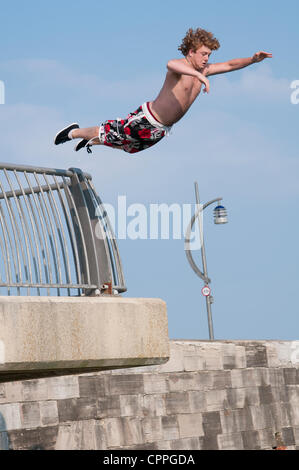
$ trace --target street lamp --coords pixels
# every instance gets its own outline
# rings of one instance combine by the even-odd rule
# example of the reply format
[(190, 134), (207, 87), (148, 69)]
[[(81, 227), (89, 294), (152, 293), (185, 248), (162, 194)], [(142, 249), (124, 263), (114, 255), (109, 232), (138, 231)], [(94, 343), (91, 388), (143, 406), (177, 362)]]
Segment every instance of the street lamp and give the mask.
[[(209, 334), (210, 340), (214, 340), (213, 324), (212, 317), (211, 305), (213, 302), (213, 298), (211, 295), (211, 290), (209, 285), (211, 281), (208, 275), (206, 257), (203, 233), (203, 227), (202, 218), (203, 210), (212, 204), (216, 202), (218, 203), (214, 210), (214, 223), (218, 225), (227, 223), (227, 212), (224, 206), (221, 204), (222, 198), (216, 198), (202, 205), (200, 203), (197, 181), (195, 183), (196, 211), (191, 220), (186, 232), (185, 241), (185, 252), (189, 263), (196, 274), (203, 280), (205, 284), (202, 290), (202, 294), (206, 297), (206, 303), (208, 320)], [(190, 247), (190, 237), (192, 229), (196, 219), (198, 219), (199, 227), (203, 272), (199, 269), (194, 260), (192, 255), (192, 251)]]

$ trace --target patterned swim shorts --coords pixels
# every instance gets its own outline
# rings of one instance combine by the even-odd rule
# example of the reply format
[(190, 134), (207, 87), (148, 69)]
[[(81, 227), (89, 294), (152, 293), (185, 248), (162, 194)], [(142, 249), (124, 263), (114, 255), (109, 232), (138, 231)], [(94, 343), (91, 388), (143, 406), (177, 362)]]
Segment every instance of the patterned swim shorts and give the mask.
[(164, 136), (169, 134), (171, 127), (165, 126), (154, 117), (149, 107), (149, 103), (147, 101), (135, 111), (129, 114), (125, 119), (107, 120), (100, 126), (99, 137), (101, 144), (115, 148), (117, 148), (129, 153), (136, 153), (146, 149), (154, 145), (161, 140)]

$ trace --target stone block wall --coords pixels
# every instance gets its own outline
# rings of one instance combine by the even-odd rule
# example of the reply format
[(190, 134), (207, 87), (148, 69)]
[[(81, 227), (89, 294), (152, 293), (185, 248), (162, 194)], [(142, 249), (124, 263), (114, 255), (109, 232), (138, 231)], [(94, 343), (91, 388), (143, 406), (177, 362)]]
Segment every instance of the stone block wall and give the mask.
[(282, 444), (289, 449), (299, 449), (299, 363), (296, 356), (297, 342), (269, 341), (170, 341), (171, 354), (169, 362), (163, 365), (104, 371), (95, 373), (0, 383), (0, 449), (125, 449), (180, 450), (209, 449), (215, 450), (270, 449)]

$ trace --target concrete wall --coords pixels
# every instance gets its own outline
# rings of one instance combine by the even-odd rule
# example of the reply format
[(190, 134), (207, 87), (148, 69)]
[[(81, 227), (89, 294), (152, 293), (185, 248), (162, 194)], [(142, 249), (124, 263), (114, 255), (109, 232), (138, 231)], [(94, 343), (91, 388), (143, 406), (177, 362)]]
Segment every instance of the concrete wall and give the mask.
[(60, 297), (0, 296), (0, 383), (18, 379), (29, 379), (71, 374), (77, 374), (115, 368), (160, 364), (167, 362), (169, 358), (169, 345), (166, 303), (160, 299), (134, 298), (115, 296), (87, 297)]
[(275, 446), (284, 444), (288, 449), (299, 449), (299, 372), (295, 342), (271, 341), (228, 341), (224, 342), (192, 341), (171, 341), (171, 353), (169, 362), (163, 365), (105, 371), (95, 373), (4, 383), (0, 384), (0, 448), (5, 449), (148, 449), (174, 450), (189, 449), (271, 449)]

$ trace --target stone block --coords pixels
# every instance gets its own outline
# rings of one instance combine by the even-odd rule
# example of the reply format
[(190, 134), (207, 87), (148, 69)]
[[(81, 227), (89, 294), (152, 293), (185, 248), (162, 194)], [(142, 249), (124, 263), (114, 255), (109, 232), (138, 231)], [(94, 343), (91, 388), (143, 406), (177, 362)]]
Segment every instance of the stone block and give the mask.
[(183, 373), (185, 372), (181, 373), (174, 373), (170, 374), (168, 380), (169, 388), (170, 392), (178, 392), (183, 391), (196, 390), (197, 388), (197, 374), (191, 372)]
[(41, 379), (39, 380), (31, 380), (20, 382), (22, 386), (23, 396), (21, 400), (19, 401), (33, 401), (37, 400), (38, 401), (47, 400), (48, 398), (48, 387), (47, 380), (45, 379)]
[(234, 434), (240, 431), (240, 428), (239, 423), (237, 417), (236, 410), (232, 410), (226, 409), (228, 410), (224, 410), (220, 411), (221, 431), (219, 434)]
[[(169, 450), (171, 449), (170, 445), (172, 441), (155, 441), (157, 442), (146, 443), (140, 444), (142, 445), (137, 445), (127, 446), (123, 447), (123, 449), (134, 450), (156, 450), (154, 451), (163, 450)], [(154, 455), (151, 460), (153, 465), (154, 463)]]
[(204, 361), (203, 357), (196, 355), (198, 356), (192, 355), (193, 356), (186, 355), (183, 360), (184, 362), (184, 370), (188, 372), (189, 371), (200, 371), (204, 369)]
[(294, 432), (292, 427), (286, 427), (281, 429), (282, 435), (282, 439), (285, 445), (287, 446), (291, 446), (296, 444), (295, 439)]
[[(191, 438), (179, 439), (171, 441), (170, 442), (170, 446), (171, 450), (189, 450), (187, 451), (194, 450), (198, 450), (200, 449), (199, 438), (193, 437)], [(186, 456), (187, 458), (187, 462), (188, 460), (188, 456)]]
[(121, 416), (125, 417), (126, 416), (136, 416), (134, 417), (142, 416), (142, 395), (121, 395), (120, 398), (120, 412)]
[(148, 417), (161, 416), (166, 414), (165, 401), (164, 395), (156, 395), (150, 394), (152, 395), (145, 395), (143, 396), (142, 413), (144, 417)]
[(213, 435), (222, 434), (222, 425), (220, 417), (220, 412), (218, 411), (215, 411), (211, 412), (206, 412), (202, 413), (202, 422), (203, 430), (205, 435)]
[(256, 405), (260, 404), (259, 397), (258, 387), (249, 387), (247, 388), (234, 388), (226, 390), (227, 396), (228, 407), (233, 408), (231, 409), (242, 408), (252, 405)]
[(40, 407), (38, 402), (28, 402), (20, 405), (21, 420), (22, 424), (22, 428), (35, 428), (40, 426), (41, 424)]
[(163, 439), (162, 419), (161, 416), (159, 417), (143, 418), (142, 421), (143, 435), (144, 433), (145, 442), (152, 442), (164, 440)]
[(20, 410), (20, 406), (17, 402), (17, 404), (4, 404), (0, 405), (0, 431), (7, 431), (21, 429), (22, 425), (21, 420)]
[(98, 398), (97, 403), (97, 417), (100, 418), (119, 417), (121, 416), (120, 403), (120, 396), (118, 395), (113, 395), (111, 396), (105, 396)]
[(224, 410), (220, 412), (221, 423), (223, 432), (223, 434), (228, 434), (240, 432), (242, 431), (253, 430), (254, 426), (253, 423), (253, 419), (251, 413), (251, 407), (247, 407), (239, 409), (231, 410)]
[(173, 415), (183, 413), (190, 413), (190, 408), (189, 397), (188, 393), (180, 392), (172, 392), (166, 395), (165, 396), (165, 406), (167, 415)]
[(205, 396), (207, 407), (206, 405), (206, 410), (209, 412), (221, 410), (226, 408), (227, 406), (227, 399), (226, 390), (210, 390), (206, 392), (205, 391)]
[(272, 391), (272, 387), (270, 385), (268, 386), (262, 386), (258, 387), (260, 403), (263, 405), (265, 405), (273, 403), (275, 401), (274, 398)]
[[(256, 430), (261, 430), (265, 428), (267, 428), (264, 417), (264, 415), (261, 411), (260, 407), (258, 406), (250, 406), (249, 409), (250, 407), (251, 417), (252, 415), (253, 428)], [(271, 428), (271, 424), (267, 427)]]
[(213, 377), (210, 371), (200, 371), (202, 372), (198, 372), (195, 376), (195, 379), (197, 383), (196, 388), (198, 390), (209, 390), (213, 388)]
[(75, 430), (74, 434), (77, 435), (77, 450), (97, 450), (97, 442), (95, 430), (96, 420), (83, 420), (76, 423), (79, 429)]
[(246, 389), (244, 388), (232, 388), (226, 390), (228, 408), (234, 409), (239, 408), (243, 408), (245, 404)]
[(179, 439), (180, 435), (179, 434), (179, 428), (177, 420), (177, 416), (162, 416), (162, 422), (163, 438), (165, 441), (169, 440), (169, 441), (177, 439)]
[(236, 366), (235, 364), (236, 369), (241, 369), (246, 368), (246, 353), (245, 346), (236, 346), (235, 348), (236, 352), (235, 361)]
[(289, 403), (290, 402), (295, 403), (298, 401), (299, 397), (299, 387), (296, 385), (287, 385), (286, 384), (285, 389), (287, 393)]
[(95, 432), (95, 425), (96, 425), (94, 420), (84, 420), (71, 423), (65, 424), (60, 425), (56, 443), (55, 450), (96, 450), (97, 442)]
[(171, 441), (169, 440), (166, 440), (162, 441), (158, 441), (154, 444), (156, 444), (156, 450), (171, 450)]
[(266, 404), (264, 405), (260, 405), (259, 410), (260, 415), (264, 423), (264, 428), (268, 428), (270, 427), (274, 429), (278, 429), (281, 427), (282, 421), (282, 417), (280, 405), (272, 404)]
[(232, 369), (236, 367), (236, 346), (233, 344), (228, 344), (224, 343), (223, 345), (222, 343), (221, 351), (223, 366), (224, 369)]
[(1, 384), (0, 385), (0, 404), (3, 403), (12, 403), (21, 402), (24, 400), (23, 395), (23, 384), (20, 380), (19, 382), (9, 382)]
[(91, 420), (96, 418), (97, 416), (97, 400), (94, 398), (90, 398), (84, 397), (82, 398), (78, 398), (76, 401), (77, 415), (77, 419), (80, 420), (86, 419)]
[(262, 386), (267, 386), (272, 385), (270, 381), (270, 378), (269, 369), (261, 367), (259, 368), (257, 368), (256, 371), (258, 379), (258, 383)]
[(115, 447), (116, 448), (121, 447), (126, 445), (125, 434), (123, 422), (123, 418), (107, 418), (102, 420), (102, 425), (105, 430), (107, 446), (108, 449)]
[(58, 412), (59, 422), (61, 423), (70, 421), (74, 421), (77, 419), (76, 398), (70, 398), (72, 399), (59, 400), (57, 404), (58, 408)]
[(219, 450), (243, 450), (243, 442), (242, 437), (240, 433), (233, 433), (231, 434), (221, 434), (217, 436), (218, 446)]
[(160, 374), (156, 373), (158, 374), (144, 374), (143, 378), (144, 380), (144, 393), (146, 394), (167, 393), (169, 390), (168, 382), (168, 378), (166, 374)]
[[(232, 388), (240, 388), (244, 387), (243, 376), (243, 370), (231, 370), (231, 376)], [(252, 384), (251, 385), (252, 387)]]
[[(15, 376), (17, 380), (21, 377), (36, 378), (57, 373), (75, 373), (112, 367), (126, 367), (142, 365), (159, 364), (166, 362), (169, 357), (169, 346), (166, 305), (161, 299), (133, 299), (118, 296), (110, 297), (89, 297), (21, 296), (1, 296), (1, 318), (0, 339), (5, 347), (5, 360), (0, 365), (0, 381), (4, 381), (9, 374), (10, 381), (14, 376), (13, 371), (18, 371)], [(49, 399), (65, 398), (50, 395)]]
[(107, 442), (106, 431), (105, 427), (104, 420), (96, 420), (95, 427), (95, 433), (96, 449), (99, 450), (106, 450), (107, 448)]
[(207, 370), (223, 370), (223, 359), (221, 353), (220, 355), (219, 347), (213, 348), (212, 347), (207, 350), (205, 355), (204, 358), (204, 369)]
[(46, 379), (42, 379), (46, 381), (45, 382), (47, 389), (47, 395), (46, 399), (55, 400), (80, 397), (79, 392), (78, 376), (66, 376), (64, 377), (53, 377)]
[(31, 429), (9, 431), (9, 435), (10, 447), (13, 450), (54, 450), (57, 439), (58, 431), (58, 426), (51, 426), (47, 427)]
[(79, 390), (79, 396), (82, 397), (96, 397), (105, 395), (106, 390), (105, 387), (105, 376), (93, 375), (89, 376), (79, 376), (78, 378)]
[(299, 426), (293, 426), (293, 430), (295, 442), (295, 444), (299, 446)]
[(202, 450), (219, 450), (218, 445), (217, 435), (213, 434), (210, 435), (208, 434), (204, 436), (199, 438), (199, 443), (201, 451)]
[(162, 373), (170, 373), (175, 372), (184, 371), (184, 348), (178, 344), (177, 343), (176, 341), (171, 341), (170, 344), (170, 354), (168, 362), (167, 362), (159, 367), (159, 372)]
[(291, 426), (291, 416), (290, 407), (289, 403), (275, 403), (274, 406), (280, 410), (281, 416), (281, 426), (283, 427), (287, 427)]
[(266, 347), (267, 347), (268, 368), (276, 368), (280, 366), (281, 364), (279, 358), (278, 359), (277, 349), (276, 345), (274, 343), (268, 342)]
[(97, 418), (97, 412), (96, 399), (83, 397), (84, 398), (73, 399), (59, 400), (57, 404), (58, 404), (58, 410), (59, 422), (75, 421), (80, 420), (87, 419), (91, 420)]
[(190, 414), (181, 414), (177, 416), (177, 419), (179, 427), (179, 432), (180, 438), (197, 437), (204, 435), (202, 421), (202, 415), (199, 413), (194, 413)]
[(53, 426), (58, 424), (58, 411), (57, 402), (53, 400), (54, 401), (45, 401), (39, 402), (40, 413), (41, 421), (41, 425), (44, 426)]
[(108, 394), (111, 395), (133, 394), (144, 393), (144, 385), (143, 376), (141, 375), (127, 374), (129, 375), (112, 375), (109, 377), (108, 388)]
[(210, 373), (212, 377), (212, 388), (215, 389), (223, 389), (230, 388), (232, 387), (231, 376), (231, 372), (226, 370), (222, 370), (218, 371), (211, 371)]
[(246, 365), (248, 368), (253, 367), (268, 367), (268, 362), (266, 345), (258, 343), (259, 342), (256, 342), (252, 343), (248, 343), (245, 345), (246, 355)]
[(297, 369), (295, 368), (285, 368), (283, 369), (284, 381), (286, 385), (296, 385), (297, 383)]
[(280, 402), (281, 404), (288, 403), (289, 401), (288, 392), (286, 386), (281, 386), (279, 387), (272, 387), (272, 391), (275, 403), (276, 402)]
[(276, 444), (274, 433), (273, 429), (269, 428), (265, 428), (267, 429), (262, 429), (258, 430), (259, 435), (258, 440), (260, 442), (260, 446), (261, 450), (269, 450), (273, 448)]
[(236, 368), (236, 358), (235, 354), (230, 354), (232, 355), (226, 354), (223, 357), (223, 367), (225, 370), (228, 369), (232, 369)]
[(251, 387), (253, 384), (257, 386), (261, 385), (260, 376), (259, 378), (257, 369), (244, 369), (243, 371), (242, 369), (243, 386), (246, 387)]
[(274, 387), (283, 387), (285, 384), (285, 378), (283, 373), (283, 369), (274, 368), (270, 368), (268, 369), (269, 379), (269, 384)]
[(260, 438), (259, 433), (257, 430), (253, 430), (249, 431), (244, 431), (241, 433), (242, 437), (244, 450), (257, 450), (261, 449), (261, 447), (259, 439)]
[(234, 410), (236, 411), (237, 419), (239, 423), (240, 431), (249, 431), (254, 429), (253, 424), (252, 416), (251, 414), (250, 407), (245, 407), (245, 408)]
[(125, 444), (127, 446), (142, 444), (144, 442), (144, 438), (142, 426), (140, 418), (128, 417), (124, 417), (123, 419), (122, 417), (123, 423), (123, 428), (124, 432)]
[(206, 411), (206, 405), (207, 407), (206, 398), (206, 393), (203, 391), (189, 391), (188, 393), (191, 413), (195, 413), (202, 412)]

